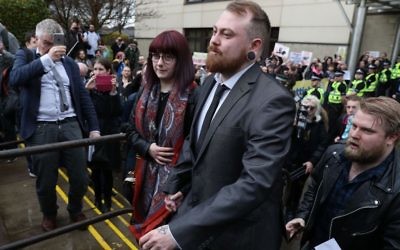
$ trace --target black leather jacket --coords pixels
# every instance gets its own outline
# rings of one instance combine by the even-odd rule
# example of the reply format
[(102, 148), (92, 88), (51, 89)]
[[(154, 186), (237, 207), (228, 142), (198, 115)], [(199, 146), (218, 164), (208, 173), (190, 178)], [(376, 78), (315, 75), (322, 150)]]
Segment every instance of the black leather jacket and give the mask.
[[(331, 220), (329, 234), (329, 238), (335, 238), (342, 249), (369, 249), (373, 250), (382, 249), (400, 249), (400, 151), (396, 149), (394, 161), (390, 163), (388, 168), (380, 179), (368, 181), (361, 186), (353, 195), (351, 200), (341, 215), (337, 216)], [(333, 145), (327, 149), (321, 160), (311, 175), (310, 181), (296, 217), (305, 219), (306, 227), (303, 236), (304, 242), (312, 238), (315, 224), (319, 222), (316, 216), (323, 203), (327, 198), (339, 175), (344, 165), (341, 157), (343, 153), (344, 145)]]

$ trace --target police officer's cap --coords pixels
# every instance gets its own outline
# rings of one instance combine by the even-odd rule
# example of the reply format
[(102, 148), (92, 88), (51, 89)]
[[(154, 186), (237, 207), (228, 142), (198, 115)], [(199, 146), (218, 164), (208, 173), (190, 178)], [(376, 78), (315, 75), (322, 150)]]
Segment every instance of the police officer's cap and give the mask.
[(365, 74), (363, 70), (361, 69), (357, 69), (355, 73), (356, 74), (360, 74), (364, 75)]
[(375, 69), (378, 67), (374, 64), (371, 64), (367, 67), (370, 69)]
[(322, 79), (320, 77), (313, 75), (311, 78), (312, 82), (313, 80), (317, 80), (320, 81)]
[(344, 72), (342, 71), (336, 71), (334, 74), (335, 77), (340, 77), (344, 75)]

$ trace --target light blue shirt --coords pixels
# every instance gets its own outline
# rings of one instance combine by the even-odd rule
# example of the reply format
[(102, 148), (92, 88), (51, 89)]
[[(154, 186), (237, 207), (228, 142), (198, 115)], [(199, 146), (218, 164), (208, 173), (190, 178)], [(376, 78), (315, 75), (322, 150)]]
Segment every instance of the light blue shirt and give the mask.
[(351, 130), (352, 125), (353, 121), (354, 115), (349, 115), (347, 119), (347, 123), (345, 127), (344, 132), (342, 134), (341, 139), (346, 140), (348, 139), (350, 130)]
[[(42, 76), (41, 81), (41, 94), (40, 99), (39, 110), (37, 118), (37, 121), (51, 121), (62, 120), (68, 117), (72, 117), (76, 116), (72, 103), (71, 97), (70, 86), (70, 81), (67, 74), (65, 69), (61, 61), (53, 62), (53, 61), (48, 54), (39, 57), (44, 67), (46, 73)], [(62, 79), (64, 86), (69, 107), (67, 111), (61, 112), (61, 103), (59, 91), (55, 78), (52, 71), (54, 67), (59, 74)]]

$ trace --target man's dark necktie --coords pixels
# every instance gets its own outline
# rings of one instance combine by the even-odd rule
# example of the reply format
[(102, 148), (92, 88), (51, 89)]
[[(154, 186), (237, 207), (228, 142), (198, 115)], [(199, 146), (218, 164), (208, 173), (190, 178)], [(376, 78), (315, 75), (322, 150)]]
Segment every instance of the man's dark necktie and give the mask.
[(207, 112), (203, 122), (199, 137), (198, 138), (196, 145), (196, 152), (198, 153), (201, 147), (204, 140), (206, 134), (210, 126), (212, 119), (220, 101), (222, 94), (223, 96), (224, 91), (228, 89), (229, 88), (222, 84), (219, 84), (214, 95), (212, 102)]
[(68, 102), (65, 91), (63, 82), (61, 77), (57, 71), (55, 67), (52, 70), (52, 71), (58, 87), (59, 88), (60, 102), (61, 102), (60, 109), (63, 112), (67, 110), (68, 110), (69, 107)]

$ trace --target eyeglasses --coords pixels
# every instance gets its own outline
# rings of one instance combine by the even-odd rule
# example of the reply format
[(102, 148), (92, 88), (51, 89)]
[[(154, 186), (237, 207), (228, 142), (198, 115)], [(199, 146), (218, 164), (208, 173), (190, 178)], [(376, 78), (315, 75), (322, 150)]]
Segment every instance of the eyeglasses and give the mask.
[(170, 54), (153, 53), (151, 55), (152, 62), (155, 63), (159, 62), (160, 58), (162, 58), (164, 62), (164, 63), (168, 64), (174, 61), (177, 58), (174, 55)]
[(314, 106), (303, 105), (303, 106), (306, 110), (310, 110), (311, 111), (315, 110), (316, 107)]

